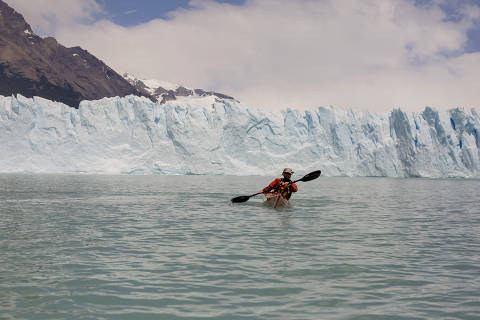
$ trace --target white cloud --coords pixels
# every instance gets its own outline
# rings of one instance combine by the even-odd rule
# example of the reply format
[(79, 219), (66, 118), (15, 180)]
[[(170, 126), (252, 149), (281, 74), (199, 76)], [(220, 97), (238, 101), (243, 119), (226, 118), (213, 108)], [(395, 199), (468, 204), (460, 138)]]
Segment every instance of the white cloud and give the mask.
[[(69, 1), (73, 5), (81, 6), (81, 16), (67, 10), (70, 19), (57, 18), (54, 33), (60, 42), (69, 46), (79, 45), (96, 55), (119, 72), (128, 71), (140, 77), (150, 77), (183, 84), (187, 86), (220, 91), (252, 105), (274, 108), (293, 107), (297, 108), (331, 105), (346, 108), (377, 110), (390, 110), (396, 106), (409, 110), (418, 110), (427, 105), (438, 107), (479, 106), (480, 95), (474, 86), (480, 72), (480, 53), (462, 54), (467, 38), (467, 32), (479, 18), (478, 7), (470, 8), (460, 21), (448, 21), (437, 3), (417, 8), (412, 0), (247, 0), (245, 5), (239, 6), (199, 0), (191, 2), (192, 8), (173, 11), (168, 20), (159, 19), (137, 26), (125, 28), (105, 19), (89, 25), (80, 21), (94, 16), (100, 9), (91, 1)], [(45, 10), (61, 14), (45, 3)]]
[(32, 27), (36, 33), (42, 36), (51, 36), (55, 35), (57, 31), (67, 27), (70, 29), (74, 29), (76, 25), (94, 21), (95, 17), (102, 13), (102, 7), (94, 0), (7, 0), (5, 1), (18, 12), (22, 14), (26, 20)]

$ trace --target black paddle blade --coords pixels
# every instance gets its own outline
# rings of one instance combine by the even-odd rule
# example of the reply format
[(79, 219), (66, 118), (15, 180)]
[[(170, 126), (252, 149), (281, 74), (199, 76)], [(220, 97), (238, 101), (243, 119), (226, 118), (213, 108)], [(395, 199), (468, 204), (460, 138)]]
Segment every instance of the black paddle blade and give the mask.
[(264, 192), (259, 192), (254, 194), (253, 194), (249, 196), (239, 196), (231, 199), (232, 203), (239, 203), (248, 201), (250, 197), (252, 197), (260, 194)]
[(317, 171), (312, 172), (306, 175), (300, 179), (295, 181), (300, 181), (305, 182), (313, 180), (317, 178), (321, 175), (321, 170), (317, 170)]
[(231, 201), (233, 203), (240, 203), (245, 202), (249, 200), (250, 196), (237, 196), (239, 197), (232, 198)]

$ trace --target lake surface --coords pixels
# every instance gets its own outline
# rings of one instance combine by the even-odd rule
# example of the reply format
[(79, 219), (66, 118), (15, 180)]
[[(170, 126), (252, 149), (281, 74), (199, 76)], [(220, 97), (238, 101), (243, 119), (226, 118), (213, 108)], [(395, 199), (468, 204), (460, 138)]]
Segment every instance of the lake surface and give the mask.
[(0, 319), (377, 319), (480, 319), (480, 181), (370, 178), (324, 178), (299, 184), (300, 191), (293, 196), (292, 207), (275, 211), (262, 204), (262, 198), (258, 196), (245, 203), (232, 205), (229, 200), (235, 196), (256, 193), (274, 177), (52, 175), (0, 174)]

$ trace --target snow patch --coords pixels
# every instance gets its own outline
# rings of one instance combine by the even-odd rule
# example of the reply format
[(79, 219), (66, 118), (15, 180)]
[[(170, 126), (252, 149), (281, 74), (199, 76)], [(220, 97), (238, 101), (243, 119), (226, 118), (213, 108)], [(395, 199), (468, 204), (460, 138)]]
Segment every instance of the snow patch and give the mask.
[(176, 89), (180, 87), (180, 85), (178, 84), (162, 81), (152, 79), (148, 80), (144, 80), (140, 79), (147, 87), (154, 90), (159, 87), (161, 87), (167, 90), (171, 90), (175, 91)]

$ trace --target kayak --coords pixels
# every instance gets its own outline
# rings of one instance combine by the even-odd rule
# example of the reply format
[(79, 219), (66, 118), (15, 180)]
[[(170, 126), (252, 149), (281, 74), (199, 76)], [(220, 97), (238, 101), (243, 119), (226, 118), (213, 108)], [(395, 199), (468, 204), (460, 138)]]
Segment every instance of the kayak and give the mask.
[(269, 206), (273, 208), (277, 208), (290, 206), (289, 205), (289, 201), (281, 196), (281, 194), (277, 193), (266, 193), (265, 195), (264, 193), (265, 199), (264, 203)]

